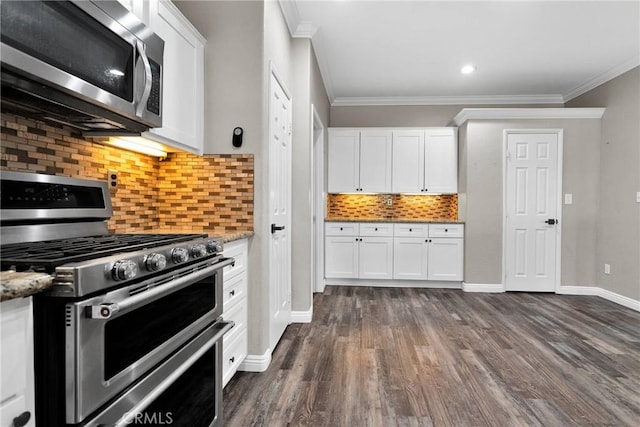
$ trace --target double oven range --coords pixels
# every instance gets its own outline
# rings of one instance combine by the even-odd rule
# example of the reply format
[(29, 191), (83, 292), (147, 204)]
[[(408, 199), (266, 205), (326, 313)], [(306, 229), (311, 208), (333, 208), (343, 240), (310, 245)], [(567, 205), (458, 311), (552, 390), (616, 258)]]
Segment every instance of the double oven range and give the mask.
[(222, 257), (222, 241), (199, 234), (109, 234), (105, 220), (113, 215), (107, 182), (3, 171), (1, 175), (1, 238), (0, 261), (4, 270), (45, 272), (53, 276), (53, 288), (34, 297), (35, 376), (36, 382), (36, 422), (45, 426), (124, 426), (129, 425), (222, 426), (222, 396), (221, 377), (222, 337), (234, 324), (222, 319), (222, 270), (234, 260)]

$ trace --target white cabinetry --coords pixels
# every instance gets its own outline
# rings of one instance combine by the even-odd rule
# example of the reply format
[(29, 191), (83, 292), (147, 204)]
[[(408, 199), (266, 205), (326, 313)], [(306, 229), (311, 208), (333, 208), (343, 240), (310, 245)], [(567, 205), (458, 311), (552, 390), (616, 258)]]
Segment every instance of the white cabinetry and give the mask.
[(159, 142), (165, 145), (199, 154), (203, 154), (204, 104), (204, 46), (206, 41), (170, 0), (118, 0), (147, 25), (155, 33), (164, 40), (163, 79), (162, 127), (150, 129), (142, 134), (143, 137)]
[(374, 223), (327, 222), (325, 226), (325, 278), (330, 279), (367, 279), (427, 281), (463, 281), (464, 224), (440, 223), (404, 223), (400, 224)]
[(393, 255), (393, 229), (391, 224), (345, 223), (326, 223), (325, 234), (325, 277), (330, 278), (392, 279)]
[(0, 426), (12, 426), (16, 425), (34, 427), (35, 423), (35, 417), (33, 349), (33, 332), (32, 297), (14, 299), (0, 303), (0, 333), (2, 353), (1, 361), (0, 416)]
[(419, 129), (397, 131), (393, 131), (392, 193), (457, 193), (457, 142), (455, 128), (430, 128), (418, 130)]
[(354, 193), (391, 192), (391, 170), (392, 132), (384, 129), (369, 129), (363, 130), (337, 129), (329, 129), (328, 157), (328, 192), (333, 193)]
[(234, 321), (235, 325), (223, 338), (223, 387), (232, 378), (247, 355), (247, 273), (248, 243), (247, 238), (225, 244), (223, 254), (227, 257), (232, 257), (236, 260), (234, 266), (225, 267), (223, 271), (223, 306), (224, 310), (223, 319)]

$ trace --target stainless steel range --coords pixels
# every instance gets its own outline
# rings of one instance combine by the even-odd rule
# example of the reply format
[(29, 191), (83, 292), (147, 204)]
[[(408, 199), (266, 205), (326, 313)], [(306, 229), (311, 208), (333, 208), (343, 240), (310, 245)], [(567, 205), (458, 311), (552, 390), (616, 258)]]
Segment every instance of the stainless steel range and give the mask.
[(107, 182), (22, 173), (1, 172), (1, 238), (0, 259), (3, 270), (47, 272), (54, 277), (54, 285), (50, 292), (34, 297), (36, 381), (36, 421), (42, 426), (121, 426), (134, 424), (185, 426), (221, 426), (221, 371), (222, 337), (234, 324), (222, 321), (222, 276), (224, 267), (233, 263), (233, 259), (222, 257), (222, 241), (199, 234), (109, 234), (105, 222), (112, 214)]

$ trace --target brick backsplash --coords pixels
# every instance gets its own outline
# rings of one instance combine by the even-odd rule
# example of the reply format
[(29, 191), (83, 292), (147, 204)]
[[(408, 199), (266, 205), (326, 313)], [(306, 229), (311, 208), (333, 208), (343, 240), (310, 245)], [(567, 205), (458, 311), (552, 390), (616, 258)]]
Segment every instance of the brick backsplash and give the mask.
[(67, 128), (57, 128), (41, 122), (2, 112), (0, 135), (0, 170), (44, 173), (62, 176), (106, 180), (108, 170), (118, 170), (118, 187), (110, 192), (114, 214), (108, 222), (110, 231), (119, 233), (162, 232), (201, 232), (214, 233), (253, 231), (253, 155), (208, 155), (202, 157), (187, 153), (169, 153), (165, 160), (96, 143)]
[[(327, 200), (327, 219), (349, 219), (372, 220), (384, 219), (417, 220), (458, 220), (458, 204), (457, 195), (375, 195), (329, 194)], [(391, 205), (386, 204), (391, 199)]]

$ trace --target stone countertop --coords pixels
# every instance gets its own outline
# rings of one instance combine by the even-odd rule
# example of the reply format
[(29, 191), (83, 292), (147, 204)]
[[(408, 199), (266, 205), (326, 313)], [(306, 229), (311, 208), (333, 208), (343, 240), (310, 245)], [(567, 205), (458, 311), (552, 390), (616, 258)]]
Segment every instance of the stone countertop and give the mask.
[(50, 288), (53, 284), (53, 277), (47, 273), (27, 272), (17, 272), (10, 270), (0, 272), (0, 301), (4, 301), (23, 297), (27, 297), (46, 290)]
[(356, 219), (350, 218), (346, 219), (342, 218), (326, 218), (324, 222), (367, 222), (390, 223), (443, 223), (462, 224), (466, 223), (464, 221), (447, 219), (446, 218), (440, 219), (419, 219), (411, 218), (413, 219), (390, 218), (360, 218)]
[(217, 235), (212, 235), (212, 237), (220, 237), (223, 239), (223, 243), (227, 243), (251, 237), (254, 235), (254, 231), (242, 231), (240, 232), (233, 232), (225, 233)]

